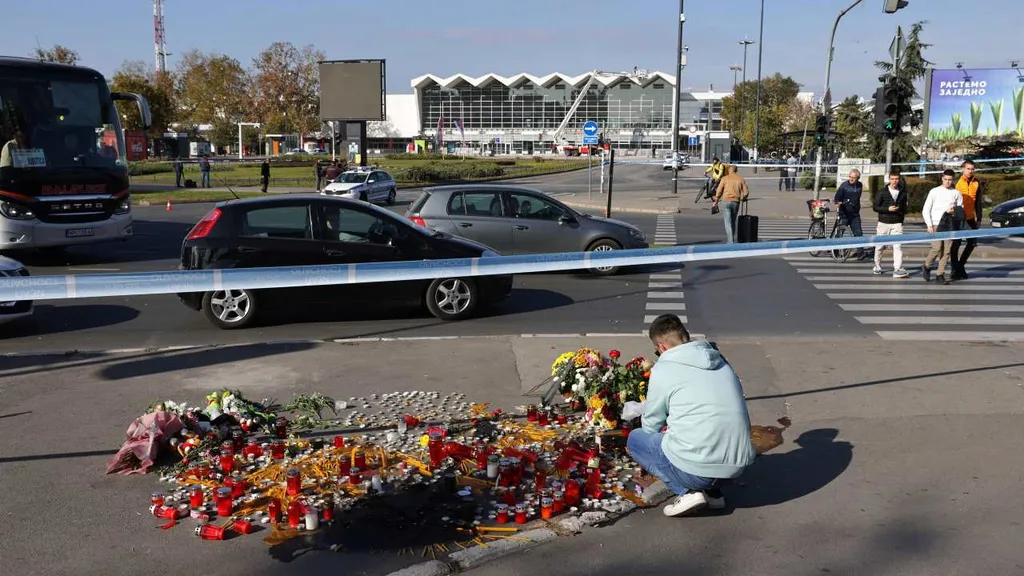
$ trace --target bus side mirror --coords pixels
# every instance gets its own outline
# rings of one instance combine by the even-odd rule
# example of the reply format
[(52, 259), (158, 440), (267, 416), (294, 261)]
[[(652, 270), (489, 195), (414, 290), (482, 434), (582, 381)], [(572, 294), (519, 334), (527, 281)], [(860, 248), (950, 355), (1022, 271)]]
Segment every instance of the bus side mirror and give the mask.
[(143, 126), (143, 130), (148, 130), (152, 125), (152, 119), (147, 100), (139, 94), (131, 93), (124, 93), (116, 92), (111, 94), (111, 98), (116, 101), (134, 101), (138, 107)]

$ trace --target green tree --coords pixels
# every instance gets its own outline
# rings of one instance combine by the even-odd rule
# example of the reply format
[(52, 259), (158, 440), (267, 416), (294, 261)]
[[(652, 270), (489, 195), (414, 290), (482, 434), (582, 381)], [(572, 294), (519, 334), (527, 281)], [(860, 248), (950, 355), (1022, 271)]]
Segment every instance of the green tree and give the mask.
[(237, 140), (237, 123), (246, 120), (250, 100), (250, 75), (237, 60), (221, 54), (205, 54), (199, 51), (190, 51), (181, 58), (175, 78), (176, 98), (182, 122), (198, 127), (202, 124), (214, 125), (209, 138), (218, 145), (227, 145)]
[[(924, 51), (933, 45), (921, 41), (921, 34), (927, 21), (920, 21), (913, 24), (907, 37), (905, 52), (898, 68), (894, 70), (891, 60), (880, 60), (875, 62), (875, 66), (882, 72), (893, 76), (897, 84), (911, 92), (913, 98), (917, 98), (918, 94), (915, 84), (925, 78), (932, 63), (924, 57)], [(908, 132), (900, 132), (893, 140), (893, 162), (914, 162), (920, 157), (917, 151), (918, 138), (913, 136)], [(869, 150), (873, 158), (885, 158), (885, 136), (869, 132)]]
[[(762, 79), (761, 88), (759, 141), (758, 146), (763, 157), (767, 151), (778, 149), (782, 144), (782, 133), (792, 128), (795, 123), (802, 125), (803, 119), (797, 95), (801, 86), (794, 79), (777, 74)], [(734, 132), (744, 146), (752, 147), (754, 143), (755, 123), (757, 97), (757, 80), (751, 80), (738, 85), (735, 94), (723, 99), (722, 115), (728, 126), (735, 126)], [(743, 119), (742, 127), (739, 122), (741, 108)]]
[[(170, 74), (156, 74), (146, 63), (139, 61), (125, 61), (111, 79), (111, 91), (132, 92), (142, 95), (148, 101), (152, 118), (152, 125), (148, 133), (152, 137), (159, 137), (173, 122), (177, 121), (179, 115), (175, 105), (173, 78)], [(127, 102), (116, 102), (125, 128), (129, 130), (141, 130), (141, 120), (133, 103)]]
[(319, 129), (319, 89), (318, 62), (325, 59), (325, 54), (309, 45), (300, 49), (287, 42), (274, 42), (253, 61), (253, 100), (255, 110), (266, 130), (273, 132), (287, 130), (305, 135)]
[(39, 60), (47, 62), (75, 65), (80, 61), (80, 55), (74, 50), (65, 46), (57, 44), (50, 49), (45, 49), (38, 47), (34, 52), (34, 57)]
[(869, 103), (865, 103), (856, 96), (850, 96), (836, 106), (833, 113), (836, 123), (836, 145), (839, 152), (844, 154), (848, 157), (861, 158), (872, 156), (872, 145), (868, 139), (873, 128), (873, 118)]

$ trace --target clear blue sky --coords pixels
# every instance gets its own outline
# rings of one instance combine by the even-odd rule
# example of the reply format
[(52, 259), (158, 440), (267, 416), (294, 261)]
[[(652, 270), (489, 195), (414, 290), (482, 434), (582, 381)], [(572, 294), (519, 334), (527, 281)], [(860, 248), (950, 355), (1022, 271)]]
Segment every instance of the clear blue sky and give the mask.
[[(546, 73), (558, 71), (575, 75), (592, 69), (631, 70), (634, 66), (670, 72), (674, 65), (677, 0), (589, 0), (585, 2), (456, 0), (304, 0), (165, 0), (165, 23), (170, 67), (177, 65), (177, 55), (191, 49), (225, 53), (247, 64), (273, 40), (316, 45), (331, 59), (386, 57), (389, 93), (410, 93), (410, 79), (421, 74)], [(939, 66), (1003, 67), (1016, 57), (1024, 62), (1024, 48), (1018, 48), (1024, 4), (1021, 0), (910, 0), (910, 5), (893, 16), (882, 14), (882, 0), (865, 0), (840, 23), (832, 75), (833, 99), (853, 94), (869, 97), (878, 81), (872, 61), (885, 57), (895, 27), (926, 19), (925, 40), (935, 45), (925, 55)], [(80, 52), (84, 63), (110, 75), (125, 60), (153, 61), (152, 3), (145, 0), (38, 0), (34, 2), (7, 2), (0, 19), (0, 55), (27, 55), (37, 46), (66, 45)], [(797, 80), (820, 97), (823, 88), (825, 56), (830, 29), (836, 15), (853, 0), (765, 0), (763, 74), (780, 72)], [(739, 39), (758, 37), (759, 0), (690, 0), (683, 41), (690, 46), (689, 63), (683, 73), (683, 87), (698, 90), (731, 88), (733, 75), (728, 66), (743, 62)], [(757, 76), (757, 45), (748, 50), (748, 79)]]

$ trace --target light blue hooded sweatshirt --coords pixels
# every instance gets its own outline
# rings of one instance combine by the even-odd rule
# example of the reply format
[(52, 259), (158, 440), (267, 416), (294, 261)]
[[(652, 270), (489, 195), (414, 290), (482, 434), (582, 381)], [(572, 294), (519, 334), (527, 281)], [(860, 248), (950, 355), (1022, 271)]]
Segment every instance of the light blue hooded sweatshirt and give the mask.
[(708, 478), (736, 478), (754, 461), (755, 451), (752, 444), (749, 417), (740, 381), (732, 368), (708, 340), (696, 340), (670, 349), (662, 354), (652, 369), (642, 422), (644, 431), (657, 433), (667, 424), (661, 446), (667, 458), (674, 466), (690, 474)]

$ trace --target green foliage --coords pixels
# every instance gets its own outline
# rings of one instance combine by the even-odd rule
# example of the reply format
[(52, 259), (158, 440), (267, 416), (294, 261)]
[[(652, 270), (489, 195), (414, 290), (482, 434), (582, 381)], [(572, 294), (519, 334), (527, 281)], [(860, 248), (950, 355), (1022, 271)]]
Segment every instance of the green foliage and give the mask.
[[(142, 95), (148, 102), (152, 118), (152, 125), (148, 133), (152, 137), (158, 137), (165, 132), (168, 126), (178, 118), (174, 96), (173, 78), (166, 74), (156, 74), (143, 62), (125, 62), (111, 79), (111, 89), (115, 91), (136, 93)], [(134, 103), (126, 102), (116, 102), (119, 113), (125, 121), (123, 127), (129, 130), (142, 130), (141, 119)]]
[(33, 55), (36, 59), (47, 62), (76, 65), (80, 62), (80, 57), (77, 51), (62, 45), (56, 44), (52, 49), (44, 49), (40, 47), (36, 48)]
[[(834, 190), (837, 188), (838, 184), (836, 176), (831, 174), (822, 173), (819, 186), (830, 190)], [(800, 184), (804, 189), (813, 190), (814, 174), (814, 170), (806, 170), (801, 173), (800, 178)]]
[[(758, 146), (760, 150), (773, 150), (779, 148), (782, 143), (781, 133), (785, 132), (792, 122), (803, 122), (802, 113), (797, 96), (801, 86), (792, 78), (777, 73), (761, 80), (760, 127), (758, 133)], [(753, 146), (754, 142), (757, 96), (757, 80), (751, 80), (738, 84), (734, 95), (724, 97), (722, 105), (722, 116), (728, 126), (734, 126), (733, 132), (737, 134), (742, 144), (746, 146)], [(741, 108), (743, 119), (742, 127), (739, 122)]]
[(399, 170), (394, 173), (395, 179), (400, 181), (415, 182), (439, 182), (498, 177), (503, 175), (504, 169), (494, 162), (482, 161), (470, 161), (442, 161), (432, 162)]
[(443, 160), (447, 157), (437, 153), (424, 153), (420, 154), (412, 153), (396, 153), (385, 156), (387, 160)]

